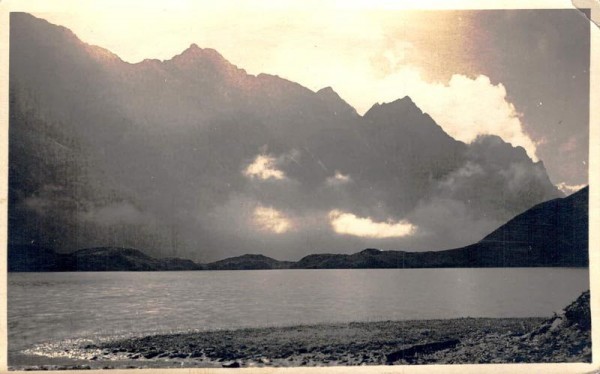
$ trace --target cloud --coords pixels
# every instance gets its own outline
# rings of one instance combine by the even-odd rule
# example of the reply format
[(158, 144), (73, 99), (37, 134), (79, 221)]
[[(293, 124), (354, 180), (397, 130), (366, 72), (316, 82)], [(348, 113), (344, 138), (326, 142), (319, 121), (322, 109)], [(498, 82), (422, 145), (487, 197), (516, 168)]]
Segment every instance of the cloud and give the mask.
[(451, 172), (444, 180), (440, 181), (439, 186), (440, 187), (452, 192), (456, 191), (457, 189), (462, 188), (465, 181), (482, 176), (486, 177), (485, 176), (486, 172), (484, 170), (480, 165), (475, 163), (471, 161), (467, 161), (465, 165), (455, 171)]
[(271, 207), (257, 206), (253, 213), (253, 222), (260, 230), (280, 234), (287, 232), (292, 228), (292, 223), (290, 219), (286, 217), (283, 213)]
[(567, 195), (569, 195), (573, 193), (578, 191), (587, 186), (587, 184), (571, 185), (564, 182), (561, 182), (556, 185), (561, 191)]
[(119, 202), (96, 208), (80, 214), (85, 221), (94, 222), (104, 226), (117, 225), (125, 225), (129, 224), (133, 225), (150, 224), (155, 221), (151, 218), (143, 213), (129, 202)]
[(370, 217), (362, 218), (350, 213), (343, 212), (338, 210), (332, 210), (329, 214), (330, 223), (334, 231), (339, 234), (343, 234), (357, 236), (372, 238), (387, 238), (408, 236), (414, 234), (417, 227), (405, 220), (398, 221), (374, 222)]
[(23, 199), (23, 206), (28, 210), (34, 212), (39, 216), (45, 217), (73, 216), (79, 209), (83, 209), (91, 204), (77, 196), (69, 195), (67, 190), (63, 186), (51, 184), (45, 184), (34, 194)]
[[(501, 83), (493, 84), (488, 76), (482, 75), (472, 78), (459, 74), (453, 75), (448, 82), (428, 82), (423, 78), (419, 69), (409, 66), (405, 66), (393, 73), (372, 83), (369, 91), (378, 92), (382, 102), (391, 102), (402, 96), (410, 96), (418, 107), (427, 113), (452, 137), (469, 144), (480, 135), (496, 135), (515, 146), (521, 146), (526, 150), (529, 157), (536, 161), (537, 145), (524, 130), (521, 115), (509, 100), (505, 86)], [(351, 103), (361, 100), (350, 95), (345, 95)]]
[(453, 200), (468, 206), (471, 216), (465, 220), (465, 226), (476, 228), (469, 222), (485, 217), (493, 218), (499, 224), (511, 218), (515, 215), (536, 204), (549, 199), (561, 196), (558, 190), (553, 186), (548, 178), (542, 163), (532, 163), (527, 156), (522, 148), (515, 149), (498, 136), (479, 136), (469, 147), (465, 157), (464, 164), (449, 173), (436, 183), (435, 190), (430, 196)]
[(242, 174), (250, 178), (256, 178), (264, 180), (270, 179), (281, 180), (285, 179), (285, 173), (277, 168), (277, 159), (270, 155), (259, 154), (250, 165), (249, 164)]
[(388, 41), (386, 46), (382, 48), (382, 52), (374, 55), (371, 59), (371, 63), (382, 76), (388, 75), (397, 69), (402, 67), (402, 64), (406, 63), (407, 56), (414, 50), (414, 45), (408, 41), (396, 39), (395, 38)]
[(486, 214), (477, 214), (472, 205), (472, 201), (462, 201), (457, 199), (440, 197), (434, 197), (430, 199), (421, 201), (417, 207), (410, 215), (410, 220), (419, 226), (420, 242), (411, 243), (411, 247), (431, 250), (448, 249), (471, 244), (480, 240), (504, 222)]
[(522, 163), (515, 163), (510, 164), (506, 169), (499, 171), (499, 174), (504, 178), (506, 185), (506, 192), (515, 194), (522, 193), (527, 190), (530, 185), (532, 180), (540, 179), (545, 177), (545, 173), (543, 169), (539, 168), (533, 168), (526, 164)]
[(340, 172), (336, 169), (334, 176), (331, 176), (326, 179), (326, 184), (333, 187), (343, 185), (348, 183), (352, 181), (351, 177), (349, 175), (345, 175)]
[(513, 104), (508, 101), (505, 87), (501, 84), (494, 85), (487, 76), (481, 75), (474, 79), (461, 75), (453, 75), (447, 85), (435, 85), (431, 88), (436, 91), (428, 96), (421, 94), (413, 99), (427, 112), (455, 139), (470, 143), (480, 135), (490, 134), (499, 136), (514, 146), (521, 146), (526, 150), (530, 158), (537, 160), (536, 154), (537, 150), (535, 142), (524, 132), (520, 114), (516, 110)]

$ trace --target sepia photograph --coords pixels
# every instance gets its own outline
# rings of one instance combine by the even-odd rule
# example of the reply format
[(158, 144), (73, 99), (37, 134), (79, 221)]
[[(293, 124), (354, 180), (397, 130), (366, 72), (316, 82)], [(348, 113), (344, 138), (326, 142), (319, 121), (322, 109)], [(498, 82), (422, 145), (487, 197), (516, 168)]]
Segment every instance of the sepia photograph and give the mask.
[(592, 47), (597, 26), (592, 20), (592, 9), (565, 2), (542, 8), (511, 9), (500, 6), (419, 8), (362, 3), (230, 0), (219, 2), (31, 2), (3, 4), (6, 66), (5, 141), (6, 158), (4, 326), (3, 361), (8, 371), (51, 370), (203, 369), (246, 368), (260, 373), (264, 370), (368, 368), (374, 372), (409, 369), (414, 366), (479, 364), (479, 370), (516, 368), (522, 364), (582, 364), (563, 368), (577, 373), (594, 370), (592, 350), (593, 267), (599, 256), (590, 245), (590, 212), (595, 203), (590, 192), (594, 155)]

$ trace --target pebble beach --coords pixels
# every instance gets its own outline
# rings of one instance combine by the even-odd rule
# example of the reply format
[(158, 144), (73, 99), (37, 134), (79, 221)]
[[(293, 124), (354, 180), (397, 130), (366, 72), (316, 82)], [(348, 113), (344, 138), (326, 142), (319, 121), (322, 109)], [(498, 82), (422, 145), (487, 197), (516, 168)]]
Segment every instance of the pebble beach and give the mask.
[(560, 313), (548, 319), (540, 318), (498, 319), (470, 318), (434, 320), (366, 322), (226, 330), (155, 335), (97, 342), (75, 343), (60, 348), (60, 353), (54, 345), (52, 352), (42, 350), (14, 356), (11, 360), (11, 369), (31, 370), (194, 367), (279, 367), (440, 364), (578, 362), (591, 362), (591, 338), (589, 314), (589, 292), (586, 292)]

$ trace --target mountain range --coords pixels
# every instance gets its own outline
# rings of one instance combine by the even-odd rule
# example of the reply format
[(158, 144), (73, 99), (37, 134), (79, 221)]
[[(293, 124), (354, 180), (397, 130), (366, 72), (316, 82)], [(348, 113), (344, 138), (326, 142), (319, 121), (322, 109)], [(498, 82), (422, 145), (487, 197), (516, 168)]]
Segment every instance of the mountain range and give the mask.
[(345, 269), (368, 268), (432, 268), (455, 267), (582, 267), (588, 266), (588, 211), (589, 187), (567, 197), (556, 199), (540, 204), (515, 217), (476, 243), (462, 248), (441, 251), (415, 252), (369, 249), (349, 255), (341, 254), (311, 254), (296, 262), (276, 260), (262, 255), (250, 254), (226, 259), (206, 264), (198, 264), (188, 260), (169, 258), (155, 259), (138, 250), (122, 248), (97, 248), (80, 250), (69, 254), (60, 254), (48, 249), (29, 246), (9, 247), (9, 271), (146, 271), (169, 270), (246, 270), (269, 269)]
[[(9, 189), (8, 238), (12, 254), (19, 247), (27, 258), (28, 248), (43, 248), (43, 257), (55, 253), (60, 262), (79, 270), (79, 258), (111, 257), (115, 248), (143, 248), (148, 258), (134, 255), (142, 268), (159, 268), (152, 258), (186, 258), (218, 268), (237, 267), (232, 259), (224, 263), (214, 261), (254, 253), (300, 261), (290, 265), (252, 256), (240, 260), (241, 266), (267, 267), (320, 266), (361, 263), (355, 256), (388, 265), (396, 261), (388, 250), (402, 248), (424, 260), (432, 249), (458, 248), (474, 243), (510, 219), (543, 202), (564, 196), (551, 182), (541, 161), (533, 161), (521, 147), (515, 147), (496, 136), (480, 136), (468, 145), (454, 139), (408, 97), (375, 105), (362, 116), (329, 86), (315, 92), (292, 81), (270, 74), (251, 75), (229, 62), (215, 50), (192, 45), (174, 58), (127, 63), (106, 49), (83, 42), (69, 30), (24, 13), (10, 13)], [(335, 227), (333, 211), (381, 226), (407, 221), (416, 229), (409, 234), (381, 236), (342, 231)], [(503, 242), (495, 236), (476, 244), (483, 252)], [(342, 254), (332, 260), (307, 255), (325, 251)], [(75, 252), (81, 248), (106, 248), (105, 255), (83, 252)], [(376, 247), (385, 251), (350, 255), (359, 248)], [(562, 254), (557, 256), (553, 264), (563, 263)], [(547, 235), (535, 233), (541, 244)], [(169, 263), (166, 267), (195, 266)], [(496, 235), (518, 235), (511, 230)], [(92, 268), (102, 268), (101, 260)], [(476, 263), (488, 264), (483, 257)]]

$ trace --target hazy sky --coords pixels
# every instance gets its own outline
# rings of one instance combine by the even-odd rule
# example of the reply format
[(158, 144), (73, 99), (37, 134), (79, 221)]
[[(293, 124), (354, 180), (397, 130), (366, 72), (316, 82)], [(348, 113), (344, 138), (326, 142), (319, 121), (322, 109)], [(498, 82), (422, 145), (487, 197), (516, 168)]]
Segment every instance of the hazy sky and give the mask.
[(297, 82), (313, 90), (331, 86), (362, 114), (377, 102), (389, 102), (408, 94), (422, 110), (428, 113), (454, 138), (470, 143), (479, 134), (495, 134), (517, 146), (523, 146), (531, 158), (543, 160), (552, 182), (571, 193), (569, 186), (586, 185), (588, 156), (589, 23), (577, 10), (525, 11), (367, 11), (356, 8), (315, 7), (312, 2), (303, 7), (272, 7), (267, 10), (240, 6), (233, 7), (231, 2), (202, 5), (175, 2), (168, 10), (157, 9), (153, 12), (109, 12), (76, 4), (66, 13), (33, 12), (37, 16), (71, 29), (84, 41), (107, 48), (129, 62), (138, 62), (146, 58), (169, 59), (193, 43), (218, 50), (228, 60), (252, 74), (264, 72), (278, 75)]

